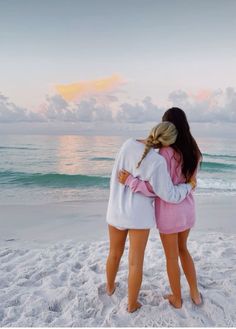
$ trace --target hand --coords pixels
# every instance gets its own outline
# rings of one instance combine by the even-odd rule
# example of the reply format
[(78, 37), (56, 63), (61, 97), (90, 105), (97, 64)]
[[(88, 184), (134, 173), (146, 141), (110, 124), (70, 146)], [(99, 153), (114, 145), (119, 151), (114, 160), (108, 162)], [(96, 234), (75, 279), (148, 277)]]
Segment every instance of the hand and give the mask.
[(120, 170), (118, 174), (118, 179), (121, 184), (125, 184), (126, 181), (130, 174), (128, 171), (124, 170)]
[(192, 186), (192, 190), (193, 189), (197, 186), (197, 182), (195, 177), (191, 177), (188, 183)]

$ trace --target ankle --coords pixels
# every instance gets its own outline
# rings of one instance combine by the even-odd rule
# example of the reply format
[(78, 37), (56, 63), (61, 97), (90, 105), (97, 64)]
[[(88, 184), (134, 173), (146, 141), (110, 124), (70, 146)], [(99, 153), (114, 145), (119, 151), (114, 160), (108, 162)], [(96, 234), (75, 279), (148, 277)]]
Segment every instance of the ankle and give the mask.
[(142, 306), (141, 303), (140, 304), (137, 300), (136, 302), (132, 302), (132, 303), (129, 302), (127, 307), (127, 311), (131, 313), (135, 311)]
[(190, 295), (199, 295), (199, 291), (197, 287), (193, 287), (195, 288), (191, 288), (190, 291)]
[(165, 294), (164, 299), (167, 299), (172, 306), (176, 308), (181, 308), (182, 306), (182, 298), (178, 296), (171, 294), (167, 295), (166, 296)]
[(112, 290), (114, 288), (115, 284), (115, 283), (110, 284), (112, 283), (107, 283), (106, 286), (107, 290)]
[(182, 299), (181, 295), (173, 295), (173, 299), (177, 302), (181, 302), (182, 300)]

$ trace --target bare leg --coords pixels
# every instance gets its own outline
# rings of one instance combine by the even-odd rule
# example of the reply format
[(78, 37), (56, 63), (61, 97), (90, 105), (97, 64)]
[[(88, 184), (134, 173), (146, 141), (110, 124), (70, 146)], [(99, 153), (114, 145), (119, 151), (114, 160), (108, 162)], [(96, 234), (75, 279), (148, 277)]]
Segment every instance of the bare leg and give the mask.
[(166, 295), (165, 298), (169, 300), (170, 304), (176, 308), (181, 308), (182, 306), (181, 292), (180, 277), (180, 271), (178, 261), (178, 235), (177, 233), (171, 234), (164, 234), (160, 233), (160, 235), (163, 246), (165, 252), (166, 260), (167, 272), (172, 293), (171, 295)]
[(183, 232), (179, 232), (178, 237), (179, 253), (182, 266), (184, 272), (190, 288), (190, 294), (192, 299), (195, 304), (200, 305), (202, 302), (200, 294), (198, 290), (197, 283), (196, 273), (194, 263), (192, 258), (187, 248), (187, 240), (190, 230), (187, 230)]
[(112, 295), (114, 293), (115, 289), (115, 280), (119, 266), (122, 255), (124, 250), (126, 238), (127, 236), (128, 230), (119, 230), (114, 227), (110, 225), (108, 225), (110, 241), (110, 247), (109, 254), (107, 260), (106, 266), (107, 284), (107, 293), (108, 295)]
[(138, 230), (132, 229), (129, 232), (130, 247), (129, 254), (129, 265), (128, 288), (128, 312), (133, 312), (142, 306), (138, 301), (138, 297), (142, 281), (143, 267), (143, 263), (145, 250), (149, 234), (150, 229), (142, 229)]

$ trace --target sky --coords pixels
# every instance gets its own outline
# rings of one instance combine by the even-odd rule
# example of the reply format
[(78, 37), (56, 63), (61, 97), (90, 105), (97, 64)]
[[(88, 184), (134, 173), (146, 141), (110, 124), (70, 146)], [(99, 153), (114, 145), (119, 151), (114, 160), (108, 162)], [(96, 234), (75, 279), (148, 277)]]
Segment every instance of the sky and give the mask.
[(202, 123), (236, 122), (236, 17), (236, 0), (118, 0), (0, 0), (0, 124), (16, 124), (24, 122), (42, 124), (46, 122), (75, 122), (81, 125), (88, 125), (99, 122), (126, 125), (142, 124), (159, 120), (164, 110), (171, 106), (179, 106), (185, 110), (190, 121)]

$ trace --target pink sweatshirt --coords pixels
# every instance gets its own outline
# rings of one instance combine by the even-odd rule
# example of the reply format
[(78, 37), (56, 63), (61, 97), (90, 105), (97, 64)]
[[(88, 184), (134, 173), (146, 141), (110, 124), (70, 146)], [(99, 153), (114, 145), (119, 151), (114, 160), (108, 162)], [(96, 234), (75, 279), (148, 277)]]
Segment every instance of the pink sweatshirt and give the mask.
[[(133, 192), (138, 192), (148, 197), (152, 197), (155, 196), (155, 215), (157, 228), (159, 229), (160, 233), (168, 234), (180, 232), (184, 231), (193, 227), (195, 222), (195, 205), (193, 196), (191, 191), (187, 196), (182, 202), (178, 204), (174, 204), (170, 203), (164, 201), (158, 197), (153, 193), (152, 187), (149, 182), (141, 180), (130, 175), (126, 180), (125, 185), (129, 186)], [(181, 183), (185, 183), (185, 179), (181, 171), (181, 167), (180, 156), (175, 152), (173, 148), (169, 147), (162, 147), (159, 153), (165, 158), (167, 163), (167, 167), (173, 182), (176, 185)]]

